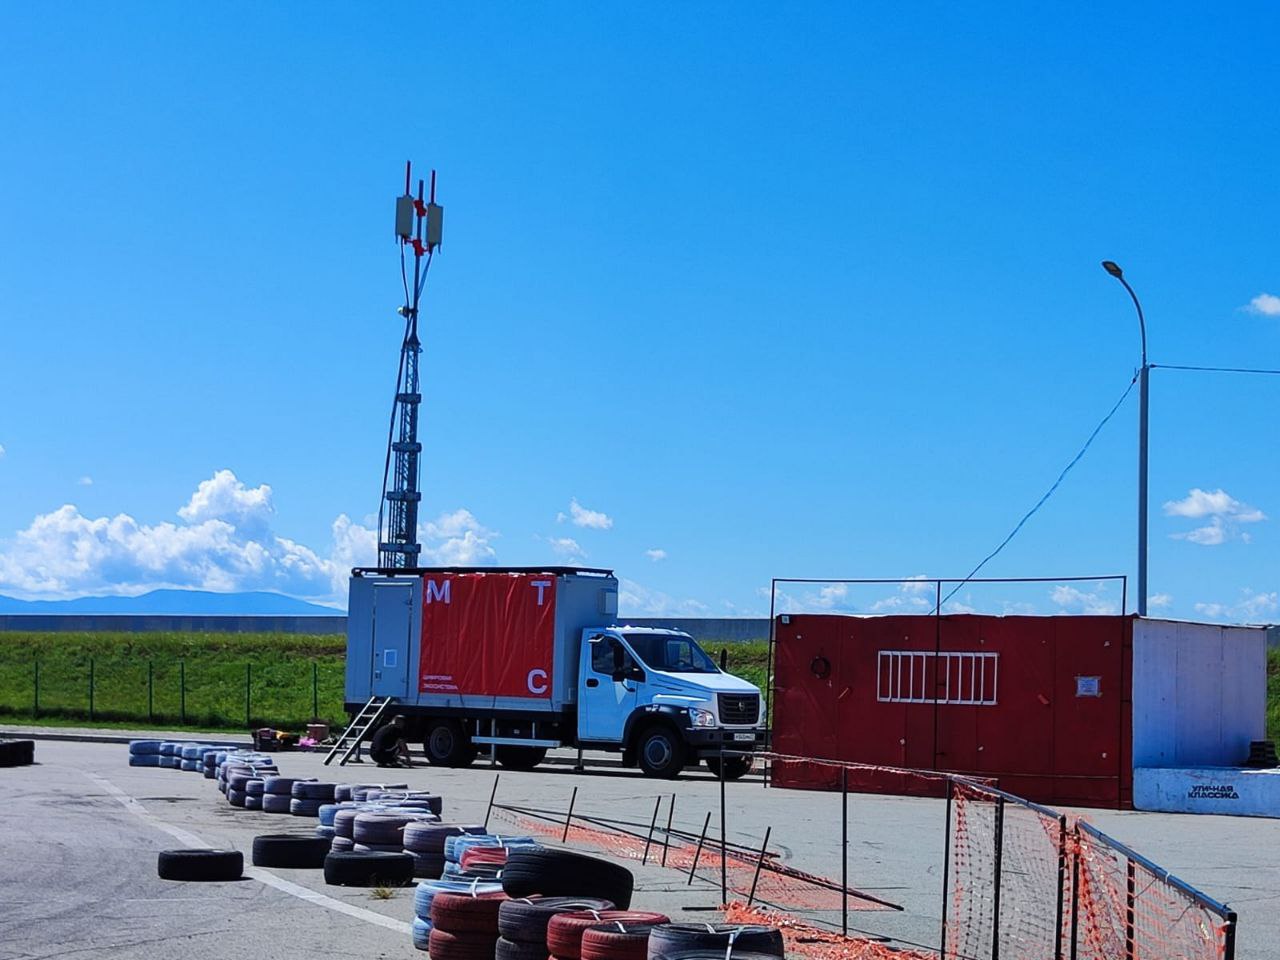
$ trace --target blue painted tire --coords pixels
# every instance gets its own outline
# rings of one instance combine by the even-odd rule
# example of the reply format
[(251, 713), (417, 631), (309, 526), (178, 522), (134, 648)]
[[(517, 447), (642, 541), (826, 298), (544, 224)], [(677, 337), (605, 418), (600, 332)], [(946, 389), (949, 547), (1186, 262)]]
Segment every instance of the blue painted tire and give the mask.
[(430, 922), (419, 917), (415, 917), (412, 926), (412, 941), (415, 948), (424, 951), (428, 950), (431, 927)]
[(163, 758), (158, 755), (139, 754), (130, 756), (129, 761), (129, 766), (134, 767), (159, 767)]
[(130, 755), (159, 755), (162, 741), (154, 740), (134, 740), (129, 743), (129, 751)]

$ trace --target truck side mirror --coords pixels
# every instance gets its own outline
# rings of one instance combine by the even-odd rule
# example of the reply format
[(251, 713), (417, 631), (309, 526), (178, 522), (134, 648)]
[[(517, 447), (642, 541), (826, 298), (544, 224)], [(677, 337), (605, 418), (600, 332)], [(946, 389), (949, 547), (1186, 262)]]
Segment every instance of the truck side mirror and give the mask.
[(719, 666), (721, 671), (727, 671), (727, 648), (722, 647), (719, 659)]

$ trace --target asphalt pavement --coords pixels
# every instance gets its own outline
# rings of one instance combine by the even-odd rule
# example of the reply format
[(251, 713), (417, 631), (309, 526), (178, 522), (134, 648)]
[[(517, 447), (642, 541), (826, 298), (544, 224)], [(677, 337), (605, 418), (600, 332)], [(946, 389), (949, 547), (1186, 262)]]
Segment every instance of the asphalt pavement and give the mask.
[[(419, 957), (409, 941), (412, 889), (380, 901), (367, 889), (327, 887), (318, 871), (258, 870), (249, 878), (232, 884), (178, 884), (156, 878), (156, 852), (195, 843), (236, 847), (248, 854), (254, 834), (311, 829), (316, 820), (230, 808), (211, 782), (196, 774), (157, 768), (130, 768), (124, 744), (40, 741), (35, 766), (0, 770), (5, 802), (0, 829), (0, 960), (62, 957), (151, 958)], [(673, 827), (696, 838), (710, 816), (709, 847), (719, 843), (720, 783), (703, 774), (663, 783), (618, 768), (598, 767), (582, 775), (561, 764), (523, 773), (491, 768), (483, 761), (468, 769), (377, 770), (371, 764), (326, 769), (319, 754), (281, 753), (281, 773), (339, 781), (402, 782), (443, 795), (446, 820), (482, 822), (497, 778), (497, 803), (527, 812), (496, 811), (491, 826), (506, 831), (559, 818), (573, 802), (576, 824), (598, 817), (643, 836), (655, 818), (664, 827), (674, 793)], [(1091, 822), (1240, 912), (1239, 957), (1280, 960), (1280, 821), (1088, 810)], [(944, 834), (941, 801), (851, 794), (849, 885), (905, 909), (897, 912), (854, 900), (850, 928), (901, 945), (938, 945)], [(840, 797), (834, 794), (766, 789), (758, 780), (726, 785), (728, 842), (758, 849), (768, 828), (771, 848), (792, 867), (837, 880), (840, 876)], [(628, 863), (638, 876), (634, 906), (662, 911), (678, 919), (712, 919), (720, 902), (719, 876), (704, 867), (691, 885), (683, 872), (653, 864)], [(838, 924), (840, 915), (828, 893), (803, 911), (810, 919)]]

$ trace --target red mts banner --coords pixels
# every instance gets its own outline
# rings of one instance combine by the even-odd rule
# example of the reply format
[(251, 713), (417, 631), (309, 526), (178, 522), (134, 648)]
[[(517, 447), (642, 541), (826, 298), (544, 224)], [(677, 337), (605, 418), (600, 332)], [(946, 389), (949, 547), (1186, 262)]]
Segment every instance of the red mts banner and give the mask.
[(551, 575), (492, 573), (424, 575), (419, 687), (420, 693), (550, 698), (554, 652), (555, 608), (555, 577)]

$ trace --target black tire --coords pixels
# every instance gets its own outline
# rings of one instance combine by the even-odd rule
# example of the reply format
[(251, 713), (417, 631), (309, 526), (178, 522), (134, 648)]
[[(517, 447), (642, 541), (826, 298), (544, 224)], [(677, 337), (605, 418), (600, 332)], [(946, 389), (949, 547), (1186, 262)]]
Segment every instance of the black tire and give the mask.
[(291, 797), (298, 799), (319, 801), (323, 803), (329, 803), (334, 802), (334, 795), (336, 784), (314, 781), (296, 781), (291, 790)]
[(29, 765), (34, 763), (34, 740), (12, 740), (0, 742), (0, 766), (14, 766)]
[(421, 821), (415, 821), (405, 825), (402, 837), (404, 850), (426, 855), (431, 855), (443, 859), (445, 842), (448, 837), (461, 835), (465, 832), (459, 826)]
[(504, 902), (498, 914), (498, 932), (504, 938), (517, 943), (538, 945), (546, 955), (547, 949), (547, 930), (551, 919), (559, 914), (593, 910), (597, 912), (614, 909), (613, 902), (603, 899), (566, 896), (534, 896)]
[(330, 885), (366, 887), (383, 886), (392, 888), (413, 885), (413, 857), (403, 853), (383, 853), (331, 852), (326, 857), (323, 865), (325, 882)]
[(509, 897), (518, 898), (541, 894), (548, 897), (597, 897), (609, 901), (619, 909), (629, 909), (635, 880), (630, 870), (613, 862), (565, 850), (531, 847), (512, 849), (502, 874), (503, 889)]
[(414, 857), (414, 876), (419, 879), (438, 879), (442, 876), (446, 862), (443, 856), (427, 853), (417, 853), (406, 850)]
[(289, 813), (295, 816), (317, 817), (322, 801), (311, 799), (303, 799), (291, 796), (289, 806)]
[(456, 721), (446, 719), (428, 720), (424, 742), (424, 752), (429, 763), (436, 766), (457, 767), (468, 767), (477, 757), (476, 748)]
[(296, 869), (321, 869), (330, 850), (330, 839), (321, 837), (283, 834), (270, 834), (255, 836), (252, 849), (252, 864), (256, 866)]
[(636, 754), (639, 767), (648, 777), (671, 779), (677, 778), (685, 766), (686, 750), (685, 742), (672, 727), (660, 724), (643, 729), (636, 741)]
[(781, 958), (785, 956), (783, 938), (779, 928), (760, 925), (711, 924), (695, 923), (671, 923), (657, 926), (649, 933), (648, 960), (674, 960), (678, 957), (695, 960), (690, 954), (716, 951), (722, 960), (731, 947), (735, 957), (748, 953), (760, 954)]
[(547, 945), (528, 942), (516, 941), (500, 936), (495, 945), (495, 960), (548, 960)]
[(178, 881), (213, 882), (235, 881), (241, 878), (243, 871), (243, 856), (239, 851), (211, 849), (180, 849), (160, 852), (158, 856), (158, 874), (161, 879)]
[(496, 747), (495, 754), (497, 762), (507, 769), (521, 771), (532, 770), (546, 759), (547, 749), (539, 747), (526, 747), (507, 745)]
[(281, 794), (263, 793), (262, 798), (262, 811), (266, 813), (279, 814), (289, 814), (291, 811), (291, 797), (287, 795)]
[[(732, 782), (740, 779), (750, 772), (754, 764), (754, 757), (734, 755), (725, 758), (724, 767), (724, 778)], [(718, 779), (720, 775), (720, 757), (709, 757), (704, 760), (708, 769)]]

